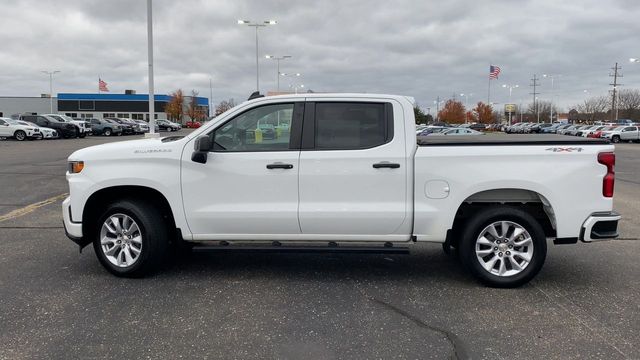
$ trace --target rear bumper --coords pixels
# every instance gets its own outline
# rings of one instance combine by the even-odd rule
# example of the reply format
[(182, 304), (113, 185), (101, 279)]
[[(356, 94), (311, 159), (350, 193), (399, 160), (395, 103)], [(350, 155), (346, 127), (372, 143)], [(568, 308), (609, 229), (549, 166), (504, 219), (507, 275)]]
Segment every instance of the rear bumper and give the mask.
[(71, 220), (70, 197), (68, 197), (62, 202), (63, 222), (64, 226), (67, 237), (82, 247), (84, 245), (82, 229), (82, 223), (74, 222)]
[(583, 224), (580, 234), (580, 240), (584, 242), (591, 242), (614, 239), (619, 236), (617, 229), (619, 220), (621, 219), (621, 215), (615, 212), (602, 212), (600, 213), (595, 213), (588, 217)]

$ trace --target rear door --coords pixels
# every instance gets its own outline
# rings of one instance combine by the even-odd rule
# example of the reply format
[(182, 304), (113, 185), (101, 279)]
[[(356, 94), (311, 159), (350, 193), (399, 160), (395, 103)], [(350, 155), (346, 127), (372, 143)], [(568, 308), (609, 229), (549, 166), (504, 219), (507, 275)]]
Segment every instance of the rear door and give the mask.
[(408, 221), (407, 200), (407, 186), (408, 164), (404, 138), (405, 134), (403, 113), (400, 106), (396, 107), (390, 102), (368, 101), (325, 101), (307, 102), (305, 108), (299, 176), (299, 221), (303, 236), (314, 239), (385, 241), (408, 239), (410, 230), (402, 226)]

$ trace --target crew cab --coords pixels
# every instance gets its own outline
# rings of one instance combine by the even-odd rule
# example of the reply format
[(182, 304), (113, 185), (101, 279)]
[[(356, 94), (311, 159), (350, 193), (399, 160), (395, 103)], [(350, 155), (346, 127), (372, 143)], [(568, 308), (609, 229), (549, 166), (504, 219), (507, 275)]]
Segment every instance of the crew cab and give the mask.
[[(68, 156), (69, 197), (61, 204), (66, 235), (81, 247), (92, 243), (97, 257), (107, 270), (118, 276), (139, 277), (160, 267), (177, 248), (256, 249), (271, 251), (407, 251), (417, 243), (441, 243), (447, 253), (455, 247), (464, 267), (488, 286), (513, 287), (526, 283), (539, 272), (546, 258), (547, 238), (560, 245), (616, 238), (619, 215), (612, 211), (615, 154), (613, 145), (602, 139), (569, 138), (553, 135), (416, 136), (412, 99), (404, 96), (361, 94), (303, 94), (257, 98), (240, 104), (187, 135), (109, 143), (79, 150)], [(262, 125), (291, 129), (265, 138)]]

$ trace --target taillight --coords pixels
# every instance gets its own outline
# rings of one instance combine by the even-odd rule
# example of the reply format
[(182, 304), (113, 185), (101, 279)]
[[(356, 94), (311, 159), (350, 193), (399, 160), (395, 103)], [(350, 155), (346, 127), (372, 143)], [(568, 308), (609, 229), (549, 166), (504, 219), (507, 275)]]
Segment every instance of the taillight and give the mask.
[(604, 197), (613, 197), (614, 189), (614, 185), (615, 173), (614, 169), (615, 165), (615, 152), (603, 152), (598, 154), (598, 162), (606, 166), (607, 168), (607, 172), (603, 179), (603, 187), (602, 192)]

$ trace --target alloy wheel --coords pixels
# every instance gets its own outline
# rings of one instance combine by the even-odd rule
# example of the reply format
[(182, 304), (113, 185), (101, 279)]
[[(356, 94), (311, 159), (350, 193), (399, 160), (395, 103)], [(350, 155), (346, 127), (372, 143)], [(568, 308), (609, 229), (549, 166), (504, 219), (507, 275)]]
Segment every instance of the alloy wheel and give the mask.
[(496, 221), (484, 228), (476, 239), (475, 250), (477, 260), (485, 271), (494, 275), (505, 277), (516, 275), (522, 272), (529, 264), (533, 256), (534, 249), (532, 237), (524, 227), (514, 222), (508, 221)]
[(121, 213), (117, 213), (106, 218), (102, 226), (100, 236), (100, 243), (102, 252), (110, 263), (119, 267), (128, 267), (137, 262), (140, 257), (142, 249), (142, 234), (141, 230), (134, 219), (127, 215)]

